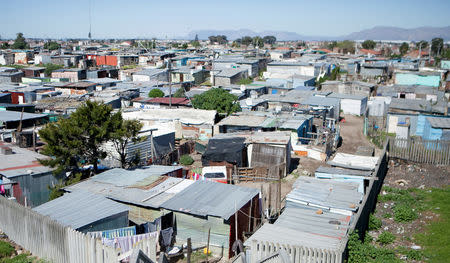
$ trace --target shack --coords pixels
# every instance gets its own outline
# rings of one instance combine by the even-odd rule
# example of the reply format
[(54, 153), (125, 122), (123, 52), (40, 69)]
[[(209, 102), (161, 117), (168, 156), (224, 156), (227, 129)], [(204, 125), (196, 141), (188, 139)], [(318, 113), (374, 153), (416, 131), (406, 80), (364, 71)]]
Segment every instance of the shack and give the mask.
[(33, 210), (43, 215), (47, 216), (63, 225), (84, 233), (88, 232), (122, 228), (128, 226), (128, 214), (129, 208), (125, 205), (111, 200), (101, 195), (94, 194), (84, 190), (80, 190), (72, 193), (66, 193), (62, 196), (34, 208)]
[(53, 175), (51, 168), (40, 164), (37, 159), (44, 159), (48, 157), (32, 151), (10, 144), (0, 143), (0, 147), (5, 148), (0, 155), (0, 175), (4, 178), (3, 183), (6, 183), (5, 187), (8, 191), (10, 196), (15, 198), (19, 204), (34, 207), (48, 201), (50, 192), (49, 187), (59, 183), (59, 181), (64, 177), (61, 175)]

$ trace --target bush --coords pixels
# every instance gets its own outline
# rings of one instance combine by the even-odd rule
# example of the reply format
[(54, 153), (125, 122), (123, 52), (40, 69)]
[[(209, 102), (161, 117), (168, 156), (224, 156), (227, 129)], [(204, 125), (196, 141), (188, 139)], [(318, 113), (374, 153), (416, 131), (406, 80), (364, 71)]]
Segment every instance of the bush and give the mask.
[(404, 204), (398, 204), (400, 205), (395, 205), (393, 209), (394, 213), (394, 221), (399, 222), (409, 222), (414, 220), (417, 219), (418, 216), (411, 206)]
[(180, 159), (179, 163), (183, 165), (192, 165), (190, 164), (194, 163), (194, 161), (191, 156), (186, 154), (187, 155), (182, 155)]
[(152, 98), (163, 97), (164, 97), (164, 92), (159, 89), (155, 88), (156, 89), (152, 89), (148, 94), (148, 97)]
[(377, 242), (383, 244), (381, 245), (386, 245), (391, 243), (395, 240), (396, 236), (391, 233), (387, 231), (383, 231), (379, 236), (377, 240)]
[(391, 262), (403, 262), (396, 257), (394, 251), (389, 249), (383, 248), (378, 248), (371, 244), (371, 238), (367, 234), (364, 243), (359, 238), (357, 232), (354, 232), (349, 235), (348, 248), (348, 262), (355, 263), (378, 262), (390, 263)]
[(392, 214), (388, 213), (387, 213), (383, 215), (383, 218), (392, 218), (393, 217)]
[(13, 254), (15, 250), (13, 246), (9, 243), (4, 241), (0, 241), (0, 258), (5, 257), (9, 257)]
[(370, 230), (376, 230), (380, 229), (382, 224), (382, 220), (378, 218), (373, 214), (370, 214), (368, 226), (369, 231)]

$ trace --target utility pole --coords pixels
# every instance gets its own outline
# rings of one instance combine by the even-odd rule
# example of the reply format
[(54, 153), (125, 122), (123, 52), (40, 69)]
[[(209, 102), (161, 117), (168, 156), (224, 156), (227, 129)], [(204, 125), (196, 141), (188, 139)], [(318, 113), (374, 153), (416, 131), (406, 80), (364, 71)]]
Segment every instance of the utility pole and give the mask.
[(169, 109), (173, 108), (172, 107), (172, 86), (171, 69), (172, 65), (171, 64), (171, 60), (169, 57), (168, 61), (168, 65), (167, 69), (168, 67), (169, 81)]

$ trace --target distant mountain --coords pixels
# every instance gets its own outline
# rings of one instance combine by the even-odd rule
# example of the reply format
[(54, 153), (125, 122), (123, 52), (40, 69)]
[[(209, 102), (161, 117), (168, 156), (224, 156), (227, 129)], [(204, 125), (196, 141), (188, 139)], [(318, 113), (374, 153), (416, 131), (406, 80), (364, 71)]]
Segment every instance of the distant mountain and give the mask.
[(368, 39), (377, 40), (387, 40), (398, 41), (404, 40), (411, 41), (430, 40), (435, 37), (441, 37), (446, 41), (450, 41), (450, 26), (446, 27), (422, 27), (410, 29), (399, 28), (397, 27), (378, 26), (371, 29), (368, 29), (352, 33), (348, 35), (335, 37), (325, 36), (311, 36), (301, 35), (295, 32), (281, 31), (270, 31), (256, 32), (248, 29), (230, 30), (201, 30), (191, 31), (187, 36), (179, 37), (181, 39), (194, 39), (196, 34), (200, 40), (207, 40), (209, 36), (216, 35), (225, 35), (230, 41), (245, 36), (259, 36), (274, 35), (279, 41), (314, 40), (342, 40), (346, 39), (351, 40), (364, 40)]
[(446, 27), (422, 27), (410, 29), (407, 29), (395, 27), (378, 26), (371, 29), (364, 30), (357, 32), (352, 33), (346, 36), (343, 36), (338, 39), (361, 40), (365, 40), (369, 39), (376, 40), (404, 40), (411, 41), (430, 40), (436, 37), (440, 37), (445, 40), (443, 41), (450, 40), (450, 26)]

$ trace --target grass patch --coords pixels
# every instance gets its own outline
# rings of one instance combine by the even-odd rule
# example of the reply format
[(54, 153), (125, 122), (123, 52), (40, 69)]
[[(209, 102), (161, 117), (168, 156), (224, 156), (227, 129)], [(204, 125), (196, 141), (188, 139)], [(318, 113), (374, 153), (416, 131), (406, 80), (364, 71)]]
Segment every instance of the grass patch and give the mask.
[(388, 218), (392, 218), (393, 216), (393, 215), (389, 213), (385, 213), (385, 215), (384, 213), (382, 217), (388, 219)]
[(0, 258), (6, 257), (10, 257), (14, 252), (15, 250), (13, 246), (9, 243), (4, 241), (0, 241)]
[(394, 221), (399, 222), (409, 222), (413, 221), (418, 218), (418, 216), (416, 212), (412, 207), (405, 204), (398, 204), (400, 205), (395, 205), (393, 209), (394, 213)]
[(428, 225), (423, 233), (415, 235), (415, 237), (418, 242), (424, 249), (424, 254), (429, 260), (429, 262), (447, 262), (450, 257), (450, 187), (448, 186), (442, 189), (433, 189), (430, 191), (423, 191), (426, 195), (425, 202), (426, 208), (440, 215), (438, 220), (432, 222)]
[(190, 155), (186, 154), (180, 157), (179, 163), (183, 165), (190, 165), (194, 163), (194, 161), (192, 157)]
[(382, 223), (381, 219), (377, 218), (374, 214), (370, 214), (368, 226), (369, 231), (370, 230), (377, 230), (381, 228), (382, 224)]
[(385, 248), (375, 246), (371, 244), (372, 238), (367, 234), (364, 242), (360, 241), (358, 235), (355, 231), (349, 236), (348, 247), (348, 252), (349, 254), (347, 262), (356, 263), (377, 262), (394, 263), (403, 261), (396, 257), (395, 251)]
[(408, 260), (422, 260), (423, 257), (423, 253), (419, 250), (410, 249), (405, 247), (401, 247), (397, 248), (397, 250), (398, 253), (406, 256)]
[(383, 245), (391, 244), (395, 239), (396, 237), (391, 232), (385, 231), (378, 236), (377, 242)]

